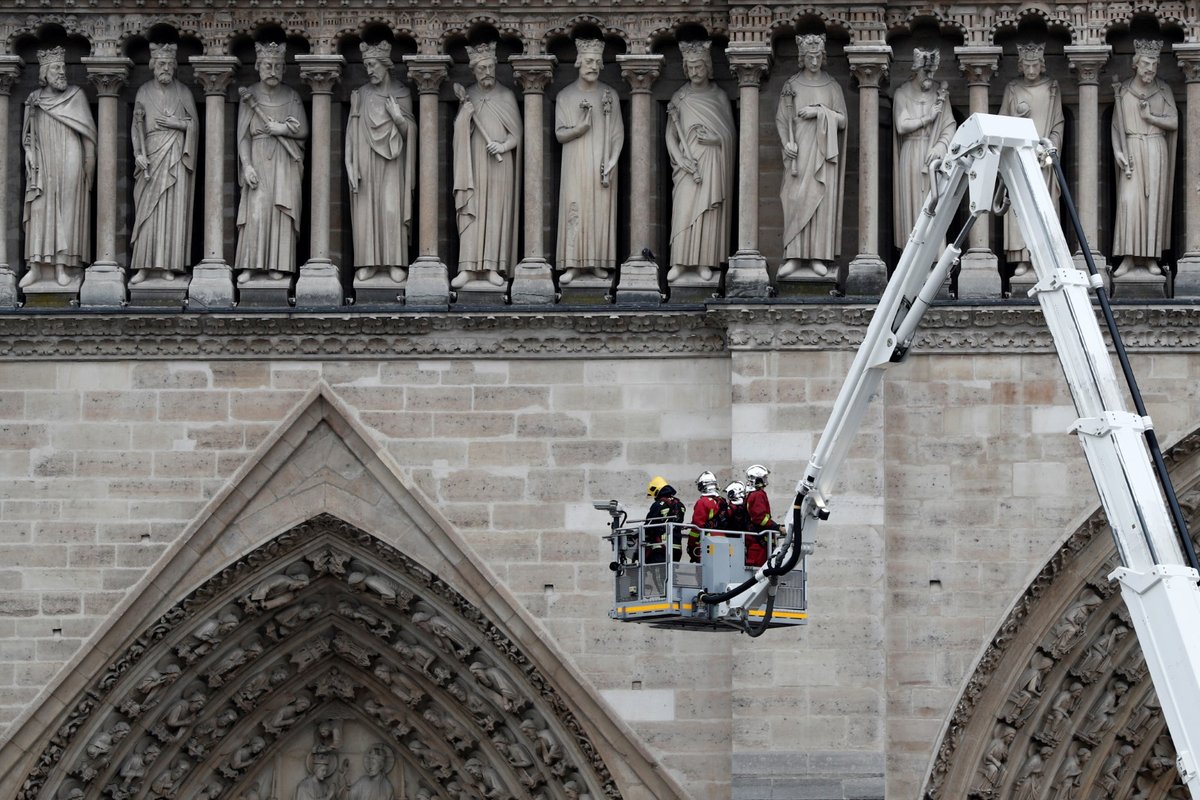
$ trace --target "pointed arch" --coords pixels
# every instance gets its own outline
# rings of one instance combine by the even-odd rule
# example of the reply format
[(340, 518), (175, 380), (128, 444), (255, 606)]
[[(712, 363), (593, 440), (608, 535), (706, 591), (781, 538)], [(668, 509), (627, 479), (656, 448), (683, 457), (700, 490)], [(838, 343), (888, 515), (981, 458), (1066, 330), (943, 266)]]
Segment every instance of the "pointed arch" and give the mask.
[[(399, 469), (332, 389), (322, 384), (300, 402), (86, 648), (64, 671), (0, 752), (0, 773), (23, 776), (22, 800), (63, 797), (133, 799), (169, 790), (186, 797), (232, 797), (268, 772), (296, 780), (294, 753), (328, 719), (341, 719), (361, 741), (381, 742), (391, 750), (397, 772), (424, 787), (428, 797), (507, 796), (679, 797), (679, 789), (574, 671), (523, 608), (473, 556), (468, 545), (399, 478)], [(464, 732), (455, 746), (438, 725)], [(354, 764), (365, 752), (342, 753)]]
[[(1137, 789), (1146, 797), (1165, 797), (1177, 781), (1173, 748), (1142, 654), (1117, 586), (1107, 578), (1119, 562), (1106, 517), (1099, 509), (1071, 534), (1016, 601), (974, 667), (945, 726), (925, 782), (925, 799), (1011, 797), (1019, 789), (1031, 797), (1048, 796), (1065, 778), (1076, 782), (1079, 796), (1123, 797)], [(1165, 455), (1194, 537), (1200, 520), (1200, 430), (1179, 441)]]

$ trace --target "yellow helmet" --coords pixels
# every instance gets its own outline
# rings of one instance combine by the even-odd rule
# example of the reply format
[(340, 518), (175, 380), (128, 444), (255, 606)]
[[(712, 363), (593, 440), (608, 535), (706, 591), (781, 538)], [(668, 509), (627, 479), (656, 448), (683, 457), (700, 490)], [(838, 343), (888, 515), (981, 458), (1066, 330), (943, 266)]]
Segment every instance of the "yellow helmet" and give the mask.
[(660, 476), (655, 476), (650, 481), (647, 487), (647, 497), (656, 498), (659, 491), (668, 484), (667, 480)]

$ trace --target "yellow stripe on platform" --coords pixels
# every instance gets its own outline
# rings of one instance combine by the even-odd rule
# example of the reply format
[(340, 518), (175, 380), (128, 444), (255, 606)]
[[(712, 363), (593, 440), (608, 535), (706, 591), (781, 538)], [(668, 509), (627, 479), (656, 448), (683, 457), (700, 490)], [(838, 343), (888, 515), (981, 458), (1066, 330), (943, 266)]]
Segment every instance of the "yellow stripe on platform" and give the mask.
[[(772, 614), (773, 617), (788, 619), (807, 619), (809, 615), (805, 612), (795, 612), (781, 611), (775, 610)], [(748, 616), (759, 617), (765, 616), (765, 612), (762, 610), (753, 609), (748, 611)]]
[[(671, 602), (673, 603), (661, 603), (649, 605), (637, 606), (629, 606), (618, 609), (619, 613), (624, 614), (630, 614), (669, 610), (674, 611), (678, 611), (682, 608), (679, 603)], [(683, 610), (692, 611), (692, 603), (684, 603), (682, 606)]]

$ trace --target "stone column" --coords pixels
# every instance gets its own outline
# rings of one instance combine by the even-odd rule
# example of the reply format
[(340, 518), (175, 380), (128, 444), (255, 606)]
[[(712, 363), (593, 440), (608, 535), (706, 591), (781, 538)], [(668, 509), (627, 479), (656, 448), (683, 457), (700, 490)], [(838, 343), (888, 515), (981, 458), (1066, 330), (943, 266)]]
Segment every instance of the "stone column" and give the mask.
[(1177, 185), (1183, 191), (1185, 216), (1183, 254), (1178, 260), (1173, 295), (1177, 298), (1200, 296), (1200, 198), (1195, 187), (1200, 186), (1200, 44), (1179, 43), (1171, 46), (1187, 83), (1186, 94), (1186, 107), (1183, 120), (1186, 127), (1181, 134), (1185, 146), (1183, 170), (1177, 170), (1183, 177)]
[(739, 84), (739, 123), (737, 249), (730, 258), (726, 279), (726, 297), (763, 298), (769, 295), (769, 279), (766, 259), (758, 250), (759, 162), (759, 86), (769, 69), (772, 51), (768, 46), (730, 47), (726, 55)]
[[(1098, 248), (1099, 168), (1101, 150), (1110, 147), (1108, 135), (1101, 136), (1098, 97), (1099, 74), (1111, 54), (1111, 45), (1069, 45), (1064, 48), (1070, 67), (1078, 73), (1079, 99), (1076, 157), (1078, 176), (1074, 199), (1085, 235), (1098, 270), (1104, 275), (1105, 261)], [(1087, 269), (1080, 250), (1075, 259), (1080, 268)]]
[(847, 276), (841, 288), (849, 295), (880, 296), (886, 284), (887, 278), (886, 265), (879, 252), (879, 227), (880, 215), (879, 196), (881, 169), (879, 150), (879, 90), (883, 81), (887, 80), (892, 51), (889, 45), (876, 44), (851, 46), (845, 48), (851, 71), (859, 82), (859, 154), (858, 253), (849, 263)]
[(96, 194), (96, 237), (95, 260), (86, 269), (79, 299), (82, 307), (118, 308), (126, 304), (126, 280), (123, 268), (116, 260), (116, 219), (124, 205), (118, 197), (116, 188), (118, 117), (118, 96), (128, 76), (132, 61), (124, 58), (86, 57), (83, 59), (89, 78), (96, 88), (99, 98), (97, 148)]
[(308, 260), (301, 267), (295, 290), (297, 307), (338, 307), (344, 303), (344, 293), (338, 267), (329, 259), (331, 164), (331, 141), (330, 136), (332, 93), (345, 61), (341, 55), (297, 55), (295, 59), (300, 68), (301, 77), (312, 89), (311, 133), (310, 253)]
[(234, 307), (234, 293), (232, 271), (224, 256), (224, 222), (225, 152), (224, 141), (226, 96), (239, 60), (233, 56), (194, 56), (189, 60), (195, 79), (205, 92), (205, 115), (204, 172), (203, 259), (195, 267), (188, 288), (188, 305), (190, 310), (229, 309)]
[(544, 127), (544, 90), (552, 80), (557, 60), (552, 54), (513, 55), (508, 59), (523, 93), (524, 119), (524, 256), (516, 268), (510, 298), (513, 305), (549, 304), (555, 302), (555, 293), (550, 263), (546, 257), (544, 241), (544, 220), (543, 216), (545, 196), (544, 161), (545, 146)]
[(19, 78), (22, 62), (18, 55), (0, 55), (0, 308), (16, 308), (19, 303), (15, 273), (9, 260), (8, 242), (13, 223), (9, 202), (10, 196), (15, 197), (15, 193), (9, 193), (8, 171), (10, 138), (9, 123), (9, 100), (12, 88)]
[(439, 190), (439, 121), (438, 116), (439, 88), (446, 76), (452, 59), (445, 55), (407, 55), (402, 58), (408, 66), (409, 77), (416, 84), (419, 94), (419, 190), (418, 239), (419, 255), (410, 265), (405, 294), (406, 305), (448, 308), (450, 291), (447, 268), (438, 256), (438, 208), (441, 201)]
[[(958, 297), (965, 300), (976, 298), (994, 298), (999, 295), (1001, 282), (998, 270), (998, 257), (990, 250), (991, 234), (993, 227), (992, 215), (988, 213), (976, 221), (969, 235), (967, 251), (962, 255), (961, 262), (962, 267), (958, 280)], [(991, 46), (955, 47), (961, 70), (966, 78), (968, 86), (970, 113), (989, 113), (989, 89), (991, 81), (998, 67), (1003, 48)]]
[(657, 145), (655, 138), (651, 87), (660, 74), (665, 57), (661, 55), (617, 55), (622, 76), (631, 86), (631, 107), (630, 140), (627, 146), (630, 157), (630, 255), (622, 265), (617, 295), (617, 303), (656, 303), (661, 301), (657, 264), (642, 256), (642, 250), (650, 247), (652, 210), (650, 200), (652, 181), (655, 171)]

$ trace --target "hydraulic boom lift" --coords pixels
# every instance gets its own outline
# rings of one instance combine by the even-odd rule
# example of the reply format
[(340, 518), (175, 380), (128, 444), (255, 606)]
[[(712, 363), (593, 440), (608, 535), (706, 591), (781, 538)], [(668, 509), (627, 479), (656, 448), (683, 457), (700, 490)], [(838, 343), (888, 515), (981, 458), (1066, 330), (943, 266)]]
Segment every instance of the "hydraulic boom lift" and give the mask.
[[(819, 523), (829, 517), (831, 491), (838, 471), (887, 368), (906, 359), (922, 317), (957, 266), (969, 229), (981, 213), (1003, 213), (1001, 180), (1028, 247), (1038, 283), (1030, 291), (1042, 308), (1079, 417), (1069, 432), (1077, 434), (1108, 519), (1122, 565), (1110, 575), (1119, 583), (1176, 749), (1178, 774), (1196, 800), (1200, 800), (1200, 565), (1116, 326), (1101, 277), (1094, 264), (1055, 152), (1027, 119), (975, 114), (959, 128), (945, 159), (934, 168), (933, 188), (874, 315), (796, 493), (789, 529), (765, 564), (739, 582), (721, 548), (706, 549), (694, 589), (686, 598), (673, 586), (664, 593), (673, 616), (658, 616), (652, 621), (725, 623), (755, 635), (782, 621), (773, 619), (774, 599), (806, 554)], [(1052, 163), (1089, 269), (1086, 273), (1075, 266), (1040, 167)], [(1088, 292), (1094, 290), (1135, 408), (1128, 410)], [(950, 224), (965, 195), (970, 218), (953, 243), (943, 249)], [(614, 618), (645, 621), (639, 614), (621, 614), (621, 607), (642, 599), (618, 594)], [(622, 541), (614, 513), (614, 549)], [(802, 578), (793, 594), (804, 601)]]

